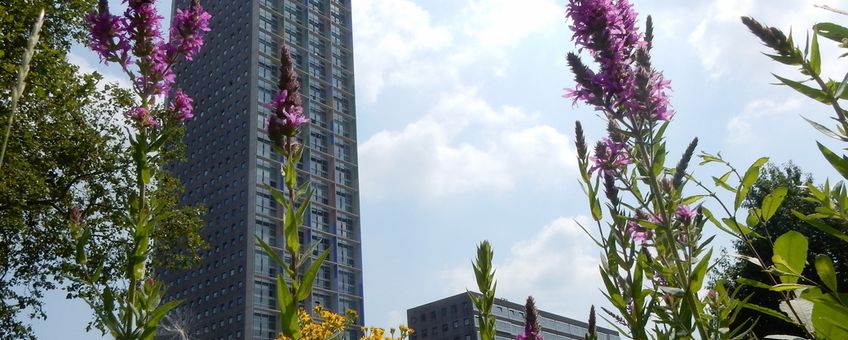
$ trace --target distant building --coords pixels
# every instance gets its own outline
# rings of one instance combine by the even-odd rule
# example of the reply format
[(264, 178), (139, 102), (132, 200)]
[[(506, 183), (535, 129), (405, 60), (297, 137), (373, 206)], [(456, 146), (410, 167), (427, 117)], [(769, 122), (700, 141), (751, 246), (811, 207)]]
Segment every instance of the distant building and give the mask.
[[(412, 308), (407, 310), (407, 320), (409, 327), (415, 331), (410, 340), (478, 340), (479, 334), (477, 317), (478, 313), (467, 293), (463, 293)], [(501, 299), (496, 299), (491, 313), (496, 317), (496, 340), (511, 340), (524, 331), (524, 305)], [(580, 321), (539, 310), (540, 322), (545, 340), (561, 340), (584, 339), (588, 326), (587, 322)], [(597, 326), (598, 340), (619, 340), (618, 332)]]

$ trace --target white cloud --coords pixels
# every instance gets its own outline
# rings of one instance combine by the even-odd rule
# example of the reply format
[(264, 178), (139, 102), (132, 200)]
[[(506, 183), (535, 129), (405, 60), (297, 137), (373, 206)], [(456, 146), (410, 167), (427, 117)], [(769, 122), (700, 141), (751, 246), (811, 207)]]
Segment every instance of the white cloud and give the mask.
[(67, 56), (68, 62), (79, 67), (79, 72), (86, 73), (98, 72), (103, 78), (101, 82), (101, 86), (107, 83), (117, 83), (122, 87), (129, 88), (130, 84), (127, 78), (122, 76), (116, 75), (115, 71), (104, 65), (100, 64), (93, 65), (85, 58), (79, 55), (70, 52)]
[[(770, 100), (756, 100), (748, 103), (741, 113), (731, 118), (726, 125), (728, 143), (739, 145), (749, 145), (763, 139), (762, 133), (768, 133), (772, 135), (775, 130), (775, 125), (788, 120), (792, 122), (791, 126), (797, 126), (801, 119), (797, 115), (804, 103), (800, 98), (794, 97), (781, 102)], [(784, 91), (791, 91), (785, 87)]]
[(451, 32), (445, 27), (431, 23), (430, 13), (409, 0), (359, 0), (353, 8), (354, 32), (355, 46), (360, 52), (356, 54), (357, 79), (357, 90), (370, 102), (375, 101), (382, 87), (392, 83), (413, 83), (423, 78), (419, 75), (437, 72), (433, 64), (422, 64), (416, 61), (423, 54), (443, 50), (453, 39)]
[(375, 102), (383, 88), (394, 86), (419, 86), (425, 84), (459, 84), (460, 74), (467, 66), (489, 65), (493, 73), (503, 75), (508, 65), (506, 54), (531, 35), (542, 32), (560, 23), (563, 8), (551, 0), (469, 0), (449, 21), (434, 24), (428, 11), (410, 0), (362, 0), (353, 7), (354, 31), (354, 44), (359, 51), (356, 55), (357, 89), (367, 103)]
[(436, 198), (467, 192), (506, 192), (521, 184), (549, 185), (559, 183), (574, 167), (574, 152), (569, 138), (549, 126), (536, 123), (534, 117), (518, 108), (506, 106), (495, 109), (480, 98), (474, 89), (459, 89), (442, 96), (430, 111), (422, 118), (407, 125), (399, 131), (380, 131), (361, 144), (359, 151), (363, 194), (369, 198), (383, 198), (390, 196)]
[[(598, 268), (599, 260), (596, 249), (578, 223), (585, 225), (591, 221), (587, 217), (568, 218), (562, 217), (554, 220), (539, 230), (528, 239), (519, 241), (512, 246), (508, 254), (494, 253), (496, 274), (498, 285), (497, 296), (520, 302), (528, 295), (534, 296), (542, 309), (580, 318), (589, 310), (589, 304), (603, 300), (598, 290), (601, 284)], [(476, 283), (468, 264), (441, 272), (441, 276), (445, 292), (450, 293), (467, 289), (476, 291)]]
[[(702, 65), (711, 78), (716, 79), (736, 70), (762, 70), (763, 66), (773, 69), (778, 67), (778, 63), (773, 63), (757, 53), (766, 50), (740, 21), (740, 16), (751, 16), (765, 24), (779, 28), (787, 33), (792, 27), (797, 44), (803, 48), (805, 34), (815, 22), (841, 20), (842, 18), (835, 14), (815, 7), (814, 4), (825, 4), (840, 8), (845, 7), (846, 2), (837, 0), (771, 1), (736, 0), (715, 0), (708, 2), (707, 9), (694, 14), (685, 7), (678, 8), (680, 16), (689, 17), (697, 24), (688, 36), (688, 42), (696, 53)], [(824, 60), (835, 60), (835, 53), (823, 53)]]

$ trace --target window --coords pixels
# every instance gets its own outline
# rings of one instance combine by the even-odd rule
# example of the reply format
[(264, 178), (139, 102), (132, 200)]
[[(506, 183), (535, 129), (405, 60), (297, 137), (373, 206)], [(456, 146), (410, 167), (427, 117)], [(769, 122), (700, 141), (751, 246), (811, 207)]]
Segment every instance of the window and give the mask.
[(272, 309), (276, 309), (276, 302), (275, 298), (276, 294), (276, 288), (274, 284), (259, 280), (254, 281), (254, 302), (257, 306)]
[(322, 266), (319, 271), (316, 278), (316, 286), (322, 288), (327, 289), (331, 289), (331, 269), (327, 266)]
[(329, 231), (329, 221), (328, 212), (323, 209), (319, 207), (313, 206), (310, 213), (310, 225), (312, 228), (324, 231)]
[(355, 266), (355, 261), (354, 248), (351, 246), (346, 244), (340, 243), (338, 246), (338, 262), (342, 264), (351, 266)]
[(255, 249), (255, 273), (266, 275), (273, 278), (276, 274), (276, 264), (272, 263), (272, 261), (270, 257), (265, 251), (260, 249)]
[(275, 322), (275, 317), (272, 315), (258, 312), (254, 314), (254, 337), (266, 339), (272, 339), (276, 337)]
[(255, 234), (260, 238), (266, 243), (270, 245), (276, 245), (276, 224), (272, 220), (265, 217), (257, 216), (255, 223), (256, 223), (255, 230)]
[(356, 276), (354, 273), (342, 270), (339, 273), (339, 290), (342, 292), (352, 294), (357, 294)]
[(353, 179), (352, 172), (351, 168), (347, 165), (343, 163), (336, 163), (336, 182), (343, 185), (348, 186), (352, 186)]
[(336, 219), (338, 232), (340, 236), (348, 238), (355, 238), (354, 223), (353, 219), (350, 217), (342, 214), (338, 214)]
[(327, 151), (327, 136), (323, 133), (319, 131), (310, 131), (310, 146), (319, 151), (326, 153)]

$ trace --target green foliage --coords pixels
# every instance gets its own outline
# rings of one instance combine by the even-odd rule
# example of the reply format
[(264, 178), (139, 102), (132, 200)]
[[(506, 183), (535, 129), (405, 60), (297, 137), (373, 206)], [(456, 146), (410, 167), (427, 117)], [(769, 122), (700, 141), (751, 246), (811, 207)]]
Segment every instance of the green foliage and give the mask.
[(285, 156), (285, 162), (282, 167), (282, 174), (284, 178), (285, 194), (270, 186), (266, 186), (266, 190), (272, 193), (275, 200), (284, 210), (283, 227), (282, 233), (285, 237), (285, 251), (291, 257), (291, 261), (285, 261), (278, 253), (275, 247), (266, 243), (261, 237), (257, 236), (256, 240), (260, 246), (274, 261), (278, 266), (284, 269), (285, 277), (282, 273), (277, 275), (277, 303), (280, 315), (279, 320), (282, 335), (290, 339), (299, 339), (301, 334), (301, 327), (297, 320), (298, 311), (302, 302), (310, 297), (315, 278), (322, 265), (329, 255), (330, 250), (326, 249), (313, 259), (319, 240), (304, 248), (300, 245), (299, 231), (313, 195), (308, 183), (298, 186), (297, 175), (297, 165), (302, 157), (303, 149), (300, 145), (295, 143), (293, 137), (286, 137), (285, 144), (282, 148), (275, 148), (276, 152)]
[(483, 241), (477, 247), (477, 256), (472, 265), (480, 294), (468, 293), (478, 312), (479, 330), (481, 340), (495, 340), (495, 318), (492, 313), (496, 291), (497, 283), (494, 277), (495, 271), (492, 264), (493, 254), (491, 244), (487, 241)]

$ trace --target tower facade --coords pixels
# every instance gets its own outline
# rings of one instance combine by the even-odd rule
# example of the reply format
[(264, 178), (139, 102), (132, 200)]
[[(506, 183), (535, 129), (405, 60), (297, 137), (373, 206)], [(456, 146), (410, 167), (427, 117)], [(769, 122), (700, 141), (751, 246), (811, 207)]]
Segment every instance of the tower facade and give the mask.
[[(204, 204), (208, 209), (202, 234), (209, 245), (200, 265), (188, 271), (165, 271), (160, 275), (170, 286), (169, 297), (185, 301), (174, 314), (181, 328), (202, 339), (272, 339), (278, 334), (275, 278), (280, 269), (255, 241), (258, 236), (283, 254), (282, 209), (274, 200), (270, 191), (284, 188), (280, 172), (282, 158), (273, 151), (266, 131), (266, 117), (272, 112), (263, 104), (270, 103), (277, 91), (280, 47), (284, 43), (289, 47), (300, 79), (304, 110), (312, 122), (303, 128), (300, 141), (306, 147), (299, 167), (299, 183), (309, 182), (314, 190), (312, 202), (299, 233), (303, 244), (318, 243), (315, 255), (330, 248), (330, 255), (318, 273), (312, 294), (305, 304), (308, 309), (317, 304), (341, 313), (349, 309), (357, 311), (361, 325), (363, 316), (362, 258), (361, 254), (351, 12), (351, 0), (201, 0), (202, 4), (213, 16), (203, 49), (193, 62), (177, 65), (177, 86), (195, 99), (195, 118), (188, 124), (184, 140), (187, 160), (171, 168), (185, 185), (184, 202)], [(176, 0), (174, 8), (183, 8), (188, 0)], [(357, 330), (351, 329), (347, 338), (357, 338)], [(168, 338), (167, 330), (159, 337)]]

